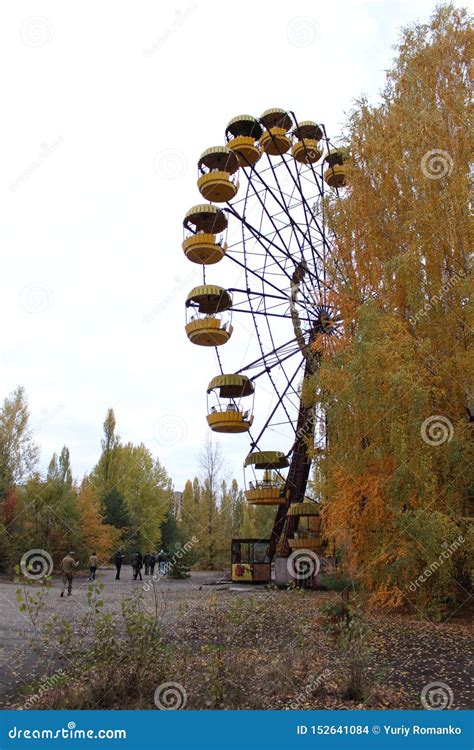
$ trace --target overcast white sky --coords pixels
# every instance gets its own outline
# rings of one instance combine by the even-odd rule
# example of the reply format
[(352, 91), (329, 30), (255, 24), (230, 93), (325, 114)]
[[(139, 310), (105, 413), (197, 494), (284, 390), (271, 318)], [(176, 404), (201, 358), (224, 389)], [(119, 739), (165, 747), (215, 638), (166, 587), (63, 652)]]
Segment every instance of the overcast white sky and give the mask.
[[(324, 122), (331, 137), (336, 138), (353, 99), (365, 93), (375, 102), (402, 25), (429, 18), (435, 4), (429, 0), (398, 2), (276, 2), (241, 0), (236, 4), (204, 0), (173, 2), (111, 0), (72, 2), (47, 0), (2, 4), (0, 30), (2, 81), (1, 165), (3, 269), (0, 275), (1, 295), (0, 398), (20, 384), (26, 388), (44, 467), (64, 443), (70, 447), (74, 474), (79, 479), (97, 461), (106, 408), (114, 407), (121, 439), (145, 443), (166, 467), (178, 490), (198, 470), (198, 453), (207, 431), (205, 389), (216, 370), (214, 351), (191, 345), (184, 334), (184, 300), (189, 290), (200, 282), (199, 268), (185, 260), (181, 247), (183, 214), (200, 199), (196, 186), (196, 159), (206, 147), (223, 143), (224, 126), (232, 116), (246, 112), (257, 116), (274, 105), (295, 111), (299, 118)], [(230, 472), (241, 478), (241, 463), (247, 452), (247, 436), (223, 436), (221, 442)], [(227, 345), (243, 346), (238, 336)]]

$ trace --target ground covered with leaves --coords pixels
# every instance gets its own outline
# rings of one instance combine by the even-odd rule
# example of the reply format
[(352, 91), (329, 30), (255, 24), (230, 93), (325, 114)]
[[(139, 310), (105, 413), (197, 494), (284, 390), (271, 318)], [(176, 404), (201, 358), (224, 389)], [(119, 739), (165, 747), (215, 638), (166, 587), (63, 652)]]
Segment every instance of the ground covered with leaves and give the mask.
[(29, 645), (44, 674), (42, 681), (34, 680), (22, 689), (12, 708), (130, 709), (182, 708), (193, 709), (336, 709), (347, 708), (422, 709), (421, 695), (426, 686), (442, 683), (441, 694), (432, 698), (455, 710), (471, 706), (469, 665), (472, 661), (472, 647), (466, 606), (444, 623), (434, 623), (367, 607), (361, 594), (352, 594), (349, 611), (336, 591), (281, 590), (221, 584), (202, 579), (165, 585), (158, 583), (144, 591), (140, 586), (111, 605), (106, 592), (99, 587), (88, 590), (84, 604), (76, 618), (51, 617), (42, 625), (38, 617), (37, 632)]

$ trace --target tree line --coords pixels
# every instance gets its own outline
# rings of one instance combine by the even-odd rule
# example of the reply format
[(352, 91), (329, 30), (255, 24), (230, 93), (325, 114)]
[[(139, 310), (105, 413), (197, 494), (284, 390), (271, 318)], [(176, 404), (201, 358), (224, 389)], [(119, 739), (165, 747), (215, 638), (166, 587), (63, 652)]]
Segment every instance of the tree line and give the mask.
[(120, 547), (127, 557), (138, 551), (145, 553), (165, 547), (171, 555), (182, 547), (186, 550), (187, 564), (211, 569), (228, 567), (231, 536), (264, 536), (271, 527), (271, 514), (248, 506), (236, 479), (224, 479), (224, 463), (219, 446), (209, 441), (203, 448), (200, 456), (201, 476), (187, 481), (182, 493), (176, 492), (165, 468), (146, 446), (123, 442), (117, 433), (114, 411), (109, 408), (104, 422), (100, 456), (91, 471), (79, 481), (74, 481), (69, 448), (65, 446), (53, 455), (45, 472), (39, 470), (39, 448), (30, 425), (30, 416), (25, 390), (19, 387), (5, 399), (0, 410), (0, 571), (10, 573), (29, 549), (45, 549), (57, 565), (67, 551), (74, 549), (79, 560), (86, 560), (92, 552), (96, 552), (102, 564), (108, 561), (115, 550)]

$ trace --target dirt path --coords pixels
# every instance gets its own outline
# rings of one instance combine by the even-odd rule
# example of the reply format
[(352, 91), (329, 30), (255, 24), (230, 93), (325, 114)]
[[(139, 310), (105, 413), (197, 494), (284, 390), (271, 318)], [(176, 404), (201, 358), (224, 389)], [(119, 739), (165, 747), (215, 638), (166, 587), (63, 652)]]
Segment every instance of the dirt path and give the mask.
[[(0, 581), (0, 708), (7, 707), (21, 688), (49, 671), (44, 664), (39, 664), (37, 657), (29, 645), (30, 639), (34, 638), (34, 628), (29, 617), (20, 611), (16, 596), (17, 584)], [(53, 579), (51, 588), (46, 591), (44, 605), (39, 614), (37, 627), (42, 628), (55, 616), (69, 621), (73, 625), (88, 613), (87, 596), (89, 585), (87, 578), (77, 577), (74, 581), (73, 592), (71, 596), (60, 597), (61, 585), (60, 579)], [(175, 580), (161, 577), (157, 588), (161, 600), (166, 601), (166, 616), (170, 621), (175, 617), (183, 603), (188, 606), (205, 598), (209, 589), (214, 587), (205, 584), (219, 579), (223, 573), (193, 572), (189, 579)], [(151, 590), (146, 587), (146, 576), (143, 582), (133, 580), (131, 566), (123, 566), (120, 581), (115, 581), (115, 570), (108, 569), (99, 571), (97, 581), (105, 585), (100, 595), (104, 602), (104, 611), (119, 612), (122, 601), (138, 590), (143, 590), (146, 602), (153, 607)], [(57, 652), (58, 658), (63, 657), (58, 646)], [(18, 653), (18, 659), (13, 657), (14, 653)]]

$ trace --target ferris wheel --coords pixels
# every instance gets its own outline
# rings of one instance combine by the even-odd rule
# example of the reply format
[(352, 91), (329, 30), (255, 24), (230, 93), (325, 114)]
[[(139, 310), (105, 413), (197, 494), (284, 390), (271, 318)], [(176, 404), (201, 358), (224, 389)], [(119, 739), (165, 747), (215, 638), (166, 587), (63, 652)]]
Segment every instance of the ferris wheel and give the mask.
[(306, 494), (313, 452), (324, 449), (327, 438), (324, 417), (304, 395), (304, 384), (316, 372), (326, 348), (341, 335), (344, 326), (337, 305), (337, 290), (328, 282), (327, 269), (334, 242), (325, 220), (325, 198), (338, 199), (347, 185), (346, 151), (330, 143), (324, 125), (311, 121), (298, 121), (294, 113), (275, 108), (267, 110), (258, 118), (244, 114), (233, 118), (225, 129), (225, 145), (210, 147), (199, 157), (197, 186), (204, 201), (189, 209), (184, 218), (183, 250), (188, 260), (202, 267), (202, 283), (191, 290), (186, 299), (186, 335), (194, 345), (216, 348), (216, 372), (207, 386), (207, 423), (217, 433), (248, 433), (251, 448), (243, 461), (247, 475), (245, 495), (248, 502), (257, 505), (275, 505), (276, 513), (269, 548), (270, 560), (276, 554), (287, 557), (297, 549), (318, 550), (322, 544), (318, 500)]

